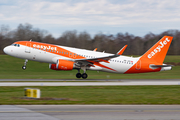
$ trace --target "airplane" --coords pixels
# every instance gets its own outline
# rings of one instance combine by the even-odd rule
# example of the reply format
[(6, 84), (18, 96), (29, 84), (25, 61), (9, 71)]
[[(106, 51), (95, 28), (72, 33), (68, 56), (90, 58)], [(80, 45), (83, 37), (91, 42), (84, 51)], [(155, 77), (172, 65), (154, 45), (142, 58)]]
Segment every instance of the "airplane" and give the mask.
[[(62, 70), (67, 71), (71, 70), (76, 69), (79, 71), (76, 75), (77, 78), (81, 78), (86, 79), (88, 76), (86, 72), (86, 70), (91, 70), (108, 72), (125, 74), (136, 73), (157, 72), (161, 71), (170, 70), (172, 69), (172, 65), (163, 64), (166, 55), (172, 41), (173, 37), (169, 36), (165, 36), (161, 39), (143, 55), (139, 57), (132, 57), (124, 56), (122, 55), (127, 46), (126, 44), (121, 50), (119, 50), (116, 54), (112, 54), (103, 52), (98, 52), (96, 47), (94, 50), (87, 50), (64, 46), (50, 44), (31, 41), (20, 41), (16, 42), (11, 45), (6, 47), (3, 49), (4, 53), (5, 53), (11, 56), (23, 59), (25, 59), (24, 65), (22, 67), (23, 71), (24, 69), (25, 71), (28, 60), (49, 63), (49, 68), (53, 70)], [(84, 71), (81, 75), (80, 70), (81, 69)]]

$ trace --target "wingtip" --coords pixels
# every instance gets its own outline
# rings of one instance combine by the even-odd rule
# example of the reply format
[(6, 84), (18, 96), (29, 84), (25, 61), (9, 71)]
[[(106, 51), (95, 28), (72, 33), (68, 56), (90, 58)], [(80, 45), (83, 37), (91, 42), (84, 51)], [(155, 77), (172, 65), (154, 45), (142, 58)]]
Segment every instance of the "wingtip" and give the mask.
[(125, 45), (121, 50), (117, 52), (118, 55), (122, 55), (124, 51), (127, 47), (129, 45)]

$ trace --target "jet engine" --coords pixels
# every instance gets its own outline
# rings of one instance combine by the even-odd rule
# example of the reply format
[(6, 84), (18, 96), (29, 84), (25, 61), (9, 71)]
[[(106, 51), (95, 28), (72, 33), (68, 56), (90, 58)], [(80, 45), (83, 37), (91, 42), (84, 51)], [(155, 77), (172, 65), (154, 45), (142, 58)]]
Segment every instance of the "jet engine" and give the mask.
[(55, 64), (49, 64), (49, 68), (53, 70), (72, 70), (74, 66), (74, 62), (72, 61), (64, 60), (60, 59), (56, 61), (58, 62)]

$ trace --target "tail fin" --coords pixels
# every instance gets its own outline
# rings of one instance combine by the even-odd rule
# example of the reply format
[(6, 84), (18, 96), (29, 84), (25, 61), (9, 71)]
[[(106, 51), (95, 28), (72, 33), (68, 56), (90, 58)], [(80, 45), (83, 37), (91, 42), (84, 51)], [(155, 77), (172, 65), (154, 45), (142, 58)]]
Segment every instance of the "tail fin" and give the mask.
[(172, 41), (173, 37), (169, 36), (165, 36), (160, 40), (152, 47), (140, 58), (145, 59), (150, 59), (148, 60), (153, 61), (157, 63), (162, 64), (164, 60), (169, 48)]

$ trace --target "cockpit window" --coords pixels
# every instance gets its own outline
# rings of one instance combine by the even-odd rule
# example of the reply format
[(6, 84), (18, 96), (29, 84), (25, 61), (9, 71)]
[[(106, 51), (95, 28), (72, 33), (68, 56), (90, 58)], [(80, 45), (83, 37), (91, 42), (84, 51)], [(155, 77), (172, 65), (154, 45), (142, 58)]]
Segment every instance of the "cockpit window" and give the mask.
[(20, 47), (20, 45), (18, 44), (12, 44), (12, 46)]

